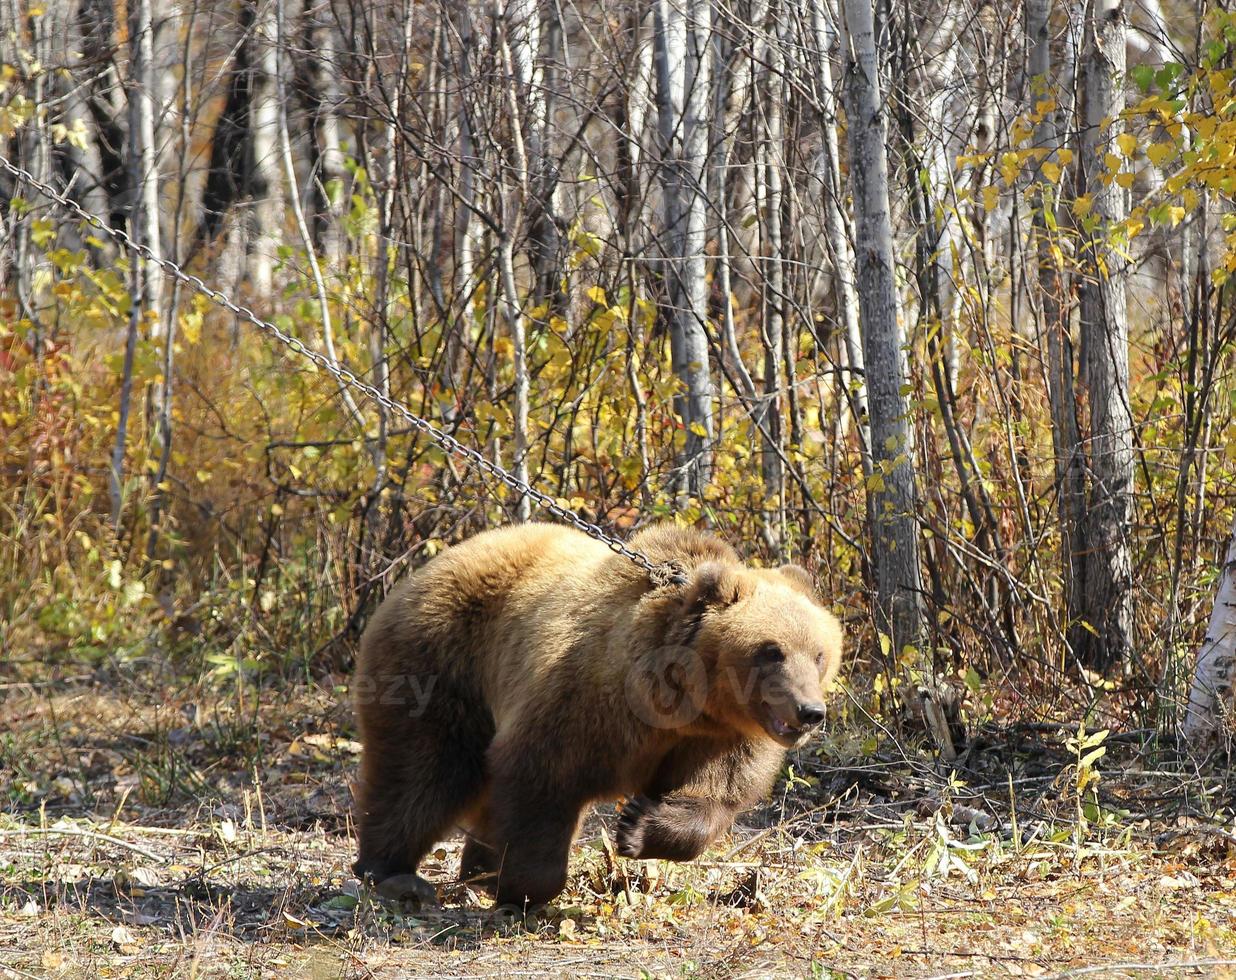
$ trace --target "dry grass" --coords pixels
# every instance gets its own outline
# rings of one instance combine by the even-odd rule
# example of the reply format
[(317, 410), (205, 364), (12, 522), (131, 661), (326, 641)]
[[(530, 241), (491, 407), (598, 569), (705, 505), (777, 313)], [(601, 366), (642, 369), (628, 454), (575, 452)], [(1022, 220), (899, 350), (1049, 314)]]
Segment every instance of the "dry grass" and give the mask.
[(0, 975), (153, 977), (662, 976), (926, 977), (1069, 976), (1082, 968), (1107, 965), (1104, 976), (1235, 975), (1236, 927), (1236, 839), (1196, 814), (1223, 803), (1215, 785), (1177, 773), (1150, 773), (1134, 747), (1111, 746), (1104, 826), (1075, 824), (1068, 756), (1061, 740), (1002, 737), (971, 758), (965, 786), (910, 762), (874, 756), (857, 765), (827, 764), (847, 749), (838, 743), (794, 761), (806, 780), (780, 787), (775, 801), (750, 814), (708, 859), (689, 865), (622, 862), (607, 844), (612, 807), (591, 819), (573, 859), (571, 884), (557, 905), (523, 921), (491, 912), (486, 902), (453, 883), (459, 842), (445, 843), (428, 868), (444, 899), (440, 910), (403, 912), (376, 904), (352, 881), (347, 782), (356, 758), (348, 711), (327, 687), (220, 695), (206, 688), (99, 677), (4, 686), (0, 720)]

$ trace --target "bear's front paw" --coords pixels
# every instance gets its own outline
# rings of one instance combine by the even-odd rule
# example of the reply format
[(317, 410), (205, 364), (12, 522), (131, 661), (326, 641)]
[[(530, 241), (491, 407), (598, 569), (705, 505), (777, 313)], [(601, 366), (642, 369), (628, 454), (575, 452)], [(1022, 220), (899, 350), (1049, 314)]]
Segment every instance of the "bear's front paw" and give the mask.
[(623, 805), (618, 815), (616, 831), (619, 854), (624, 857), (637, 859), (641, 857), (644, 849), (644, 838), (648, 821), (655, 806), (655, 802), (646, 796), (640, 795), (627, 800)]
[(436, 890), (432, 884), (417, 874), (401, 874), (386, 878), (375, 885), (376, 896), (385, 901), (394, 904), (410, 903), (421, 907), (436, 906), (438, 902)]

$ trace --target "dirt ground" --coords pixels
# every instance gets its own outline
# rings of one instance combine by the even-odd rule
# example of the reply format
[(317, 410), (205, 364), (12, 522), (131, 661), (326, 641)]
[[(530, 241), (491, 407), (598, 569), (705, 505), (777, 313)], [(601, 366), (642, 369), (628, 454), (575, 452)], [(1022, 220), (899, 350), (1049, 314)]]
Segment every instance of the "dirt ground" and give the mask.
[(1110, 739), (1097, 807), (1077, 795), (1078, 755), (1051, 726), (986, 733), (950, 771), (883, 750), (855, 756), (855, 745), (830, 738), (792, 758), (793, 775), (704, 859), (688, 865), (622, 860), (611, 848), (612, 805), (591, 817), (574, 854), (569, 889), (553, 907), (518, 921), (454, 882), (460, 842), (446, 841), (425, 869), (441, 893), (439, 909), (393, 909), (374, 900), (350, 875), (349, 781), (358, 754), (345, 701), (329, 686), (228, 694), (182, 686), (146, 687), (91, 675), (37, 684), (5, 683), (0, 691), (0, 973), (9, 977), (1003, 977), (1236, 977), (1236, 837), (1215, 817), (1231, 805), (1225, 778), (1153, 766), (1137, 741)]

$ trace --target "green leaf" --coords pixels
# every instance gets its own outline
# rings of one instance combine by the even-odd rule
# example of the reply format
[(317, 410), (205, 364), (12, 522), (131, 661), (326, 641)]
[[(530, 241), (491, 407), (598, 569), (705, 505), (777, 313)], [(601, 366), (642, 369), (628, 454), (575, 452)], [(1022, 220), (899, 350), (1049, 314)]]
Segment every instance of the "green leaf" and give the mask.
[(1183, 73), (1183, 67), (1177, 63), (1170, 62), (1163, 65), (1155, 74), (1154, 79), (1157, 86), (1161, 89), (1165, 91), (1172, 89), (1176, 79)]

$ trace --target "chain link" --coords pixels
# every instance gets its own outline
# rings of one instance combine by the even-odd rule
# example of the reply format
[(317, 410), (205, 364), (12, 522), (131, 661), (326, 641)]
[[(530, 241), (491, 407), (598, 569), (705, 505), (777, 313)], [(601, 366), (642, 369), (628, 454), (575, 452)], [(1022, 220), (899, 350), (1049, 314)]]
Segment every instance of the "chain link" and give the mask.
[(473, 468), (496, 478), (508, 487), (521, 494), (555, 517), (598, 541), (647, 572), (653, 585), (683, 584), (688, 580), (683, 567), (676, 562), (655, 563), (645, 555), (560, 505), (551, 497), (520, 480), (506, 470), (426, 420), (415, 415), (399, 402), (359, 378), (351, 371), (265, 320), (167, 258), (155, 255), (151, 249), (135, 240), (123, 229), (112, 228), (98, 216), (87, 211), (76, 202), (0, 155), (0, 167), (113, 240), (160, 267), (163, 271), (264, 332), (331, 375), (341, 383), (363, 394), (390, 412), (402, 418), (446, 451), (462, 459)]

